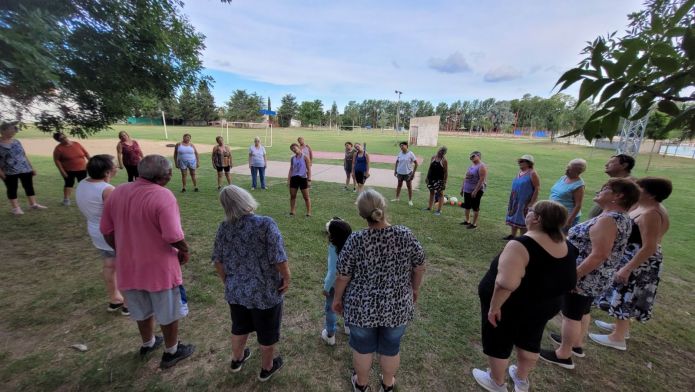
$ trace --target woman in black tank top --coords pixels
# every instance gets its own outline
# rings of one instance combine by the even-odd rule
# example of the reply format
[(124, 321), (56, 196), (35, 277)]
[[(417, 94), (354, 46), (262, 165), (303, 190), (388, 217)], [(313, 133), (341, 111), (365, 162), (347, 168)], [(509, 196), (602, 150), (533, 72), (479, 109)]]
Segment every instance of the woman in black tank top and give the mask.
[(490, 371), (473, 370), (473, 375), (477, 382), (489, 390), (501, 389), (506, 378), (506, 370), (512, 350), (516, 347), (518, 363), (509, 367), (509, 372), (518, 390), (528, 390), (528, 376), (538, 360), (541, 340), (546, 323), (560, 310), (562, 296), (576, 286), (576, 248), (566, 241), (562, 230), (567, 218), (567, 209), (558, 203), (550, 201), (538, 201), (528, 212), (525, 219), (528, 230), (526, 234), (509, 242), (498, 256), (494, 258), (488, 271), (482, 279), (478, 288), (481, 305), (481, 315), (483, 351), (488, 357)]

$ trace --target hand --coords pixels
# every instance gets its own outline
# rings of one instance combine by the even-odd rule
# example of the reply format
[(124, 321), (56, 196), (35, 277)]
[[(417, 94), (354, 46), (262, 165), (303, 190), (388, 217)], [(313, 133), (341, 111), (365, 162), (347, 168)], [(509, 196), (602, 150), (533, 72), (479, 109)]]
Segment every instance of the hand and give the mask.
[(472, 197), (475, 198), (478, 192), (479, 191), (473, 191), (471, 194)]
[(618, 270), (615, 275), (614, 279), (617, 283), (626, 284), (628, 281), (632, 271), (627, 265)]
[(332, 307), (333, 311), (337, 313), (342, 315), (343, 313), (343, 304), (342, 299), (340, 299), (336, 297), (333, 302)]
[(123, 170), (124, 168), (124, 166), (122, 165), (120, 165), (118, 166), (120, 170)]
[(198, 163), (196, 163), (196, 168), (199, 168), (200, 166), (200, 164)]
[(179, 250), (178, 254), (178, 258), (180, 265), (184, 265), (189, 261), (190, 257), (190, 256), (189, 252)]
[(278, 289), (278, 291), (280, 294), (284, 294), (288, 289), (290, 284), (289, 279), (285, 280), (286, 279), (282, 279), (281, 284)]
[(462, 191), (460, 192), (460, 196), (464, 197), (462, 196), (464, 196), (464, 192)]
[(37, 174), (36, 170), (32, 169), (32, 176), (36, 176)]
[(397, 177), (397, 172), (394, 172), (394, 177)]
[(419, 294), (418, 290), (413, 290), (413, 303), (416, 304), (417, 302), (417, 301)]
[(490, 323), (493, 327), (497, 327), (497, 322), (501, 320), (501, 309), (495, 309), (497, 310), (490, 309), (488, 313), (487, 318)]
[(369, 178), (370, 176), (369, 172), (366, 172), (364, 176), (365, 178)]

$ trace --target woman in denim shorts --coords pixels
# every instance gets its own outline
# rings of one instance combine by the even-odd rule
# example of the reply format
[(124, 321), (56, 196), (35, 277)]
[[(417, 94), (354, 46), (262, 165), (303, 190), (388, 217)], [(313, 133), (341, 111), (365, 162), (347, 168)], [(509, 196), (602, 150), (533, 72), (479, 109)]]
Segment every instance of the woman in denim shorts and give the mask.
[(385, 217), (386, 202), (382, 195), (371, 188), (357, 196), (358, 213), (368, 222), (368, 228), (354, 233), (350, 236), (339, 255), (333, 307), (336, 312), (343, 313), (346, 325), (350, 328), (349, 344), (353, 351), (353, 371), (352, 382), (354, 390), (363, 391), (369, 389), (369, 376), (374, 352), (378, 353), (382, 373), (381, 380), (383, 391), (392, 391), (395, 384), (395, 375), (400, 362), (400, 341), (405, 331), (406, 324), (413, 319), (419, 289), (425, 269), (425, 255), (422, 247), (409, 228), (399, 225), (391, 226)]

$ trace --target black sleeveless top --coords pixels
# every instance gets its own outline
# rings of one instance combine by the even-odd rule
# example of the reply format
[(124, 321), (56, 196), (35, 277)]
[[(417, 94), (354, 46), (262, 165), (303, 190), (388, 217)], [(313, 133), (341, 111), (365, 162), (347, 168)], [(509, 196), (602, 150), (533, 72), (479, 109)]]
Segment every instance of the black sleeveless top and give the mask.
[(627, 242), (629, 244), (636, 244), (640, 246), (642, 245), (642, 241), (641, 234), (638, 224), (634, 221), (637, 217), (635, 219), (631, 219), (632, 229), (632, 230)]
[(444, 169), (442, 164), (441, 161), (432, 160), (428, 170), (427, 177), (430, 181), (442, 180), (444, 177)]
[[(510, 296), (502, 308), (511, 308), (516, 311), (528, 311), (528, 307), (544, 309), (549, 306), (553, 308), (559, 307), (560, 297), (576, 287), (576, 261), (578, 250), (567, 240), (568, 252), (566, 256), (557, 259), (551, 255), (533, 239), (524, 235), (514, 239), (522, 244), (529, 253), (529, 260), (525, 274), (521, 281), (519, 286)], [(479, 293), (481, 300), (490, 301), (494, 290), (500, 254), (498, 254), (493, 260), (488, 271), (482, 279), (479, 285)]]

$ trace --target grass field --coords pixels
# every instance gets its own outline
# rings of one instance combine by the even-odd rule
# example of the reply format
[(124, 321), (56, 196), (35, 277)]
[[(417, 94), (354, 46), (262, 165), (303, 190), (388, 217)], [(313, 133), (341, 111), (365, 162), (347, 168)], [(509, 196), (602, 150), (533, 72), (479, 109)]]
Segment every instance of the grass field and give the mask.
[[(357, 230), (365, 226), (354, 210), (354, 195), (337, 184), (316, 182), (311, 190), (314, 212), (313, 218), (289, 217), (288, 193), (283, 180), (270, 180), (270, 191), (253, 193), (261, 203), (258, 213), (274, 217), (284, 236), (293, 279), (286, 298), (280, 349), (287, 366), (270, 382), (263, 385), (254, 380), (260, 364), (258, 350), (241, 373), (230, 373), (230, 321), (222, 287), (209, 262), (215, 231), (224, 214), (216, 198), (215, 173), (206, 163), (200, 167), (200, 193), (178, 193), (181, 178), (176, 174), (169, 185), (179, 200), (184, 230), (193, 252), (191, 261), (184, 269), (184, 280), (189, 293), (191, 315), (181, 322), (180, 339), (197, 344), (196, 354), (169, 371), (158, 371), (160, 352), (141, 363), (136, 353), (140, 341), (135, 324), (123, 316), (107, 313), (98, 252), (93, 249), (86, 233), (85, 222), (76, 207), (61, 207), (62, 181), (50, 158), (31, 156), (38, 173), (36, 180), (38, 199), (50, 209), (14, 218), (7, 213), (7, 204), (0, 215), (0, 241), (2, 248), (0, 299), (0, 380), (3, 390), (223, 390), (348, 390), (351, 358), (345, 335), (339, 335), (336, 347), (326, 347), (319, 337), (323, 321), (321, 288), (325, 271), (326, 241), (322, 232), (325, 221), (335, 215), (342, 216)], [(449, 147), (449, 190), (458, 192), (472, 150), (481, 150), (490, 172), (488, 190), (482, 202), (480, 228), (466, 231), (460, 225), (463, 209), (447, 206), (439, 218), (419, 210), (426, 205), (427, 192), (416, 192), (414, 209), (404, 203), (389, 206), (390, 223), (410, 226), (427, 251), (428, 266), (415, 320), (408, 328), (402, 347), (402, 366), (398, 376), (398, 390), (481, 391), (470, 376), (470, 369), (487, 364), (480, 345), (480, 315), (476, 288), (492, 257), (503, 248), (502, 236), (508, 233), (504, 218), (510, 183), (516, 172), (516, 158), (525, 153), (533, 153), (542, 183), (541, 198), (547, 197), (550, 187), (563, 173), (566, 162), (578, 156), (588, 160), (586, 210), (594, 193), (606, 179), (602, 166), (612, 152), (543, 142), (444, 136), (439, 141)], [(674, 182), (674, 193), (666, 202), (673, 224), (664, 241), (665, 267), (652, 321), (642, 325), (634, 325), (627, 352), (619, 352), (588, 343), (587, 358), (577, 360), (577, 368), (570, 372), (541, 362), (531, 377), (532, 389), (549, 391), (662, 390), (690, 390), (695, 379), (688, 363), (695, 363), (695, 296), (692, 289), (695, 279), (693, 235), (695, 224), (690, 206), (695, 182), (695, 162), (687, 159), (654, 157), (649, 175), (667, 176)], [(344, 140), (367, 141), (369, 152), (396, 155), (399, 137), (392, 133), (374, 134), (301, 130), (275, 130), (273, 147), (268, 149), (270, 160), (286, 160), (290, 155), (289, 144), (301, 134), (316, 151), (341, 151)], [(193, 134), (193, 142), (211, 144), (219, 129), (169, 127), (169, 140), (176, 141), (187, 131)], [(161, 127), (124, 127), (135, 139), (163, 140)], [(230, 130), (231, 146), (246, 147), (261, 130)], [(639, 158), (634, 174), (643, 177), (647, 156)], [(47, 137), (34, 130), (20, 131), (19, 138)], [(436, 148), (414, 148), (416, 155), (429, 158)], [(250, 188), (247, 176), (234, 176), (234, 183)], [(90, 348), (84, 354), (68, 347), (78, 342)], [(95, 136), (116, 141), (115, 131)], [(377, 386), (378, 368), (374, 369), (371, 385)], [(391, 199), (393, 189), (378, 189)], [(124, 182), (125, 173), (120, 173), (115, 183)], [(557, 319), (549, 327), (558, 331)], [(209, 152), (200, 158), (209, 163)]]

